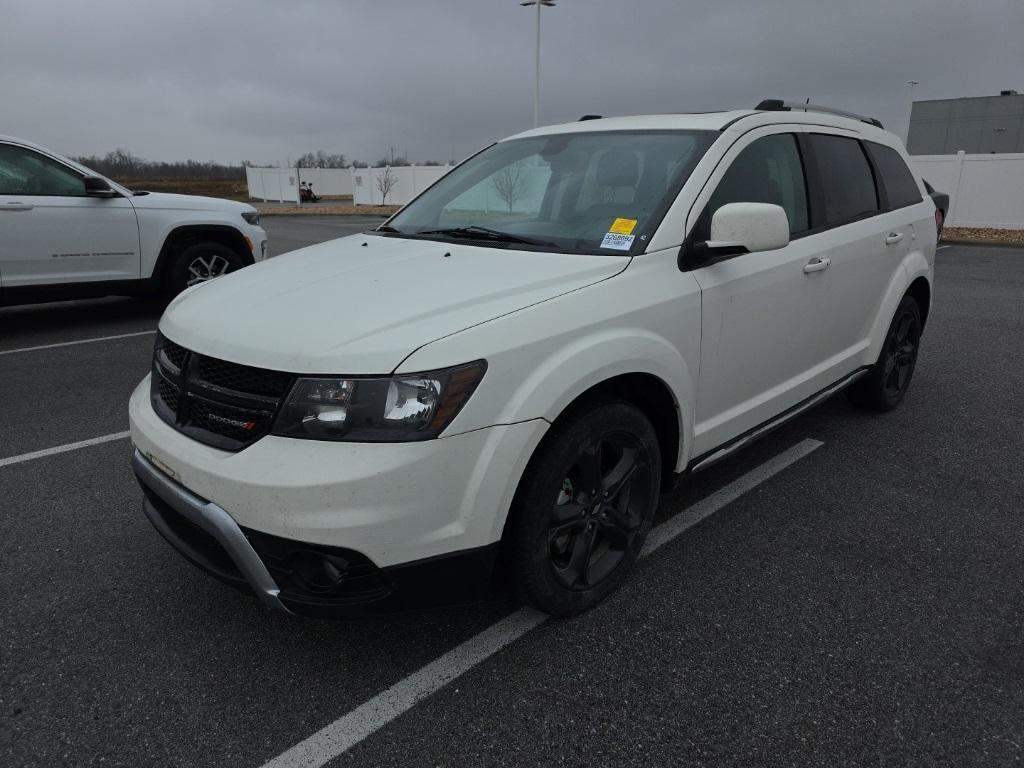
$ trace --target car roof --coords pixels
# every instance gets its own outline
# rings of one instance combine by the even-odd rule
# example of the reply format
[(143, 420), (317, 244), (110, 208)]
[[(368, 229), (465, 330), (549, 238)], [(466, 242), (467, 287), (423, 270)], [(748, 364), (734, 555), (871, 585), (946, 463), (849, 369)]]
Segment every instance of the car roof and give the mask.
[(803, 124), (842, 129), (861, 134), (865, 137), (889, 143), (896, 137), (889, 132), (861, 120), (825, 112), (792, 110), (734, 110), (716, 112), (643, 115), (587, 119), (569, 123), (539, 127), (510, 136), (506, 140), (549, 135), (606, 131), (647, 130), (700, 130), (723, 131), (734, 126), (743, 131), (764, 125), (785, 124)]

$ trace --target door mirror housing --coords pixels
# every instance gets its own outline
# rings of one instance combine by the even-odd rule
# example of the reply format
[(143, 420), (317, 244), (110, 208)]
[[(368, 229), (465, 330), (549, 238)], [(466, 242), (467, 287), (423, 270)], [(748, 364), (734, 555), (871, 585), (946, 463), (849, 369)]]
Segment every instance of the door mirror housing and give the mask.
[(86, 196), (102, 198), (112, 198), (117, 196), (117, 192), (111, 188), (108, 182), (104, 178), (93, 176), (85, 176), (83, 180)]
[(779, 249), (788, 245), (790, 228), (787, 214), (782, 207), (774, 204), (742, 202), (725, 204), (714, 213), (710, 226), (710, 239), (705, 242), (697, 242), (692, 245), (693, 261), (700, 266), (707, 266), (730, 256)]

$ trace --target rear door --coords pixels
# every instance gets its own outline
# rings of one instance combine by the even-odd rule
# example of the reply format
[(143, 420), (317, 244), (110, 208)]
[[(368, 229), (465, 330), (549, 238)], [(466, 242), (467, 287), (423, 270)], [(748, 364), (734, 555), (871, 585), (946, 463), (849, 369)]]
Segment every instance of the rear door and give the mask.
[(890, 148), (846, 135), (815, 133), (809, 135), (809, 163), (820, 187), (826, 225), (833, 237), (828, 278), (829, 310), (823, 326), (822, 344), (832, 378), (837, 379), (863, 364), (863, 354), (871, 342), (870, 333), (888, 289), (916, 237), (912, 211), (923, 201), (920, 190), (899, 154)]
[(808, 190), (796, 135), (777, 125), (753, 131), (729, 149), (695, 204), (689, 242), (708, 239), (711, 214), (724, 204), (735, 202), (764, 202), (782, 205), (790, 221), (791, 240), (788, 246), (778, 250), (737, 255), (692, 271), (701, 288), (701, 349), (696, 411), (694, 455), (705, 453), (750, 430), (822, 389), (816, 369), (821, 359), (820, 334), (827, 307), (826, 271), (821, 267), (823, 240), (810, 232)]
[(39, 286), (52, 284), (139, 279), (139, 234), (134, 208), (126, 197), (100, 198), (86, 196), (81, 172), (35, 150), (16, 144), (0, 142), (0, 270), (4, 288)]

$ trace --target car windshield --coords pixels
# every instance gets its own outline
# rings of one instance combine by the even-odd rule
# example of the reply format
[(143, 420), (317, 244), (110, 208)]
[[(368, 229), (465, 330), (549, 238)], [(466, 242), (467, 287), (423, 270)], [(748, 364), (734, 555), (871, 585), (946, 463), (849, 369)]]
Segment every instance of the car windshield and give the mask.
[(547, 135), (499, 142), (459, 165), (396, 215), (380, 231), (385, 234), (444, 240), (471, 240), (480, 245), (576, 253), (619, 255), (640, 251), (698, 161), (715, 138), (714, 131), (612, 131)]

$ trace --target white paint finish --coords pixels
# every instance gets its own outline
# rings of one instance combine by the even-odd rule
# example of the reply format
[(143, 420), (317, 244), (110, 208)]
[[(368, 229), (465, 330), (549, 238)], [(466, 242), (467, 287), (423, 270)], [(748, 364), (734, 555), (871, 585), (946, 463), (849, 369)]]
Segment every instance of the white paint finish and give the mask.
[[(239, 363), (298, 373), (329, 374), (387, 374), (415, 349), (430, 341), (613, 276), (629, 263), (623, 258), (522, 251), (369, 235), (356, 235), (290, 252), (285, 259), (272, 259), (187, 291), (170, 304), (159, 324), (162, 332), (177, 343), (201, 353)], [(475, 348), (457, 364), (488, 357), (489, 350)]]
[(709, 247), (742, 247), (751, 253), (774, 250), (786, 247), (789, 243), (790, 225), (785, 210), (779, 205), (760, 203), (729, 203), (716, 210), (711, 220)]
[(934, 188), (950, 196), (950, 207), (944, 224), (948, 227), (982, 227), (1016, 229), (1024, 227), (1024, 153), (986, 154), (965, 154), (961, 152), (955, 155), (923, 155), (910, 157), (914, 171), (930, 182)]
[(421, 347), (400, 366), (401, 373), (428, 370), (472, 359), (487, 349), (488, 371), (476, 392), (449, 429), (459, 431), (541, 417), (553, 421), (580, 393), (618, 374), (645, 373), (665, 382), (680, 408), (680, 432), (683, 443), (679, 467), (685, 466), (699, 360), (701, 296), (692, 273), (679, 271), (674, 249), (628, 259), (621, 257), (597, 257), (626, 268), (619, 274), (559, 297), (467, 329)]
[[(317, 768), (326, 764), (400, 716), (416, 705), (547, 620), (547, 616), (531, 608), (523, 608), (476, 635), (266, 763), (262, 768)], [(640, 556), (644, 558), (684, 532), (823, 445), (820, 441), (806, 439), (748, 472), (651, 531)]]
[(12, 200), (32, 207), (25, 210), (0, 212), (0, 279), (4, 288), (64, 283), (139, 279), (140, 275), (140, 242), (134, 209), (128, 198), (120, 197), (105, 199), (81, 196), (0, 195), (0, 207), (6, 208)]
[(142, 331), (130, 333), (84, 339), (27, 347), (5, 350), (0, 350), (0, 355), (4, 355), (44, 350), (90, 343), (102, 342), (156, 334), (155, 330)]
[(0, 468), (68, 452), (92, 446), (127, 438), (130, 433), (126, 431), (98, 437), (15, 456), (0, 459)]
[[(249, 204), (216, 198), (158, 193), (132, 195), (131, 191), (107, 179), (111, 187), (123, 196), (110, 198), (64, 196), (0, 195), (0, 245), (0, 285), (5, 287), (54, 285), (102, 281), (131, 281), (151, 277), (168, 235), (178, 227), (192, 225), (214, 225), (233, 228), (251, 242), (255, 259), (261, 259), (266, 233), (261, 227), (248, 224), (242, 217), (242, 212), (256, 212)], [(0, 141), (41, 154), (65, 166), (76, 175), (100, 175), (81, 165), (29, 142), (1, 136)]]
[(490, 544), (498, 538), (520, 476), (548, 425), (540, 420), (520, 424), (497, 426), (441, 439), (402, 443), (352, 443), (303, 440), (266, 436), (242, 452), (230, 453), (195, 442), (160, 420), (150, 406), (148, 377), (134, 392), (128, 408), (133, 443), (168, 469), (192, 492), (219, 505), (241, 525), (291, 539), (355, 549), (383, 567)]

